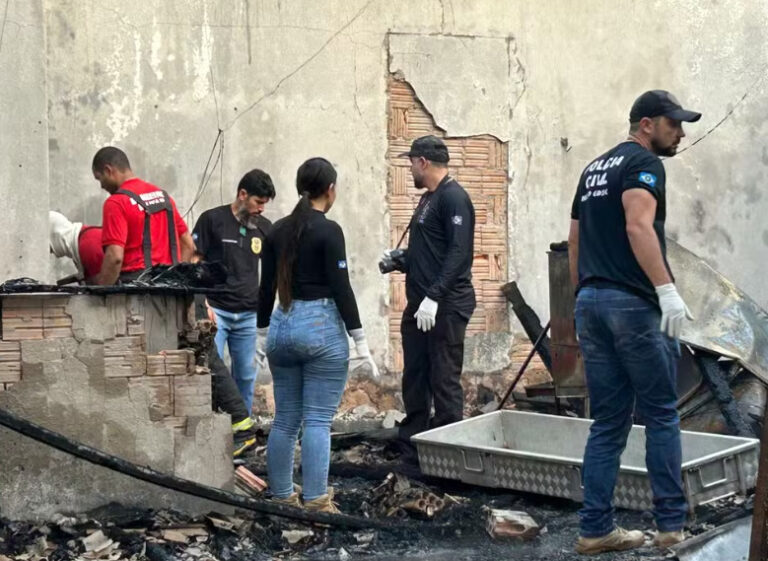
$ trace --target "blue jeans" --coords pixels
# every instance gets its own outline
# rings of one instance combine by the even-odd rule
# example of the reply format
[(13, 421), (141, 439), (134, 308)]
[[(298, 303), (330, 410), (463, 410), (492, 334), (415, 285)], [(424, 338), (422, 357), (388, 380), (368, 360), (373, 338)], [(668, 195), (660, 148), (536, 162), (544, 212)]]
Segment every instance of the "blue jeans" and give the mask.
[(632, 423), (633, 407), (646, 426), (646, 463), (653, 493), (653, 512), (659, 531), (676, 531), (682, 529), (688, 512), (681, 477), (682, 456), (678, 413), (676, 407), (676, 368), (679, 351), (678, 343), (660, 332), (660, 312), (656, 306), (639, 296), (617, 289), (586, 287), (579, 291), (575, 308), (576, 327), (585, 365), (593, 421), (585, 452), (583, 470), (584, 503), (580, 513), (582, 537), (600, 537), (614, 530), (612, 499), (622, 455)]
[(250, 416), (252, 410), (254, 388), (257, 375), (255, 360), (257, 325), (257, 319), (256, 312), (250, 311), (235, 313), (213, 308), (216, 316), (217, 330), (215, 341), (220, 356), (224, 357), (224, 346), (228, 346), (231, 359), (231, 372)]
[(293, 492), (294, 451), (297, 437), (303, 422), (304, 428), (301, 443), (301, 458), (304, 500), (311, 500), (326, 494), (330, 455), (330, 428), (346, 383), (349, 359), (349, 346), (344, 324), (333, 300), (294, 301), (287, 312), (278, 306), (273, 313), (267, 340), (267, 354), (274, 382), (275, 418), (268, 438), (267, 463), (270, 487), (275, 498), (286, 498)]

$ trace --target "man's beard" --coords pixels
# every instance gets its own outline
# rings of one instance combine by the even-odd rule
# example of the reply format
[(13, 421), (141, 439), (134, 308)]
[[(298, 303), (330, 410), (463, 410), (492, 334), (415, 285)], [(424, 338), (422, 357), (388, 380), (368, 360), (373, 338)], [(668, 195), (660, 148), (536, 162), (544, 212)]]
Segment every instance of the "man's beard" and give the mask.
[(413, 179), (415, 188), (420, 190), (425, 188), (424, 182), (422, 177), (418, 177), (414, 176)]
[(671, 157), (675, 156), (677, 152), (677, 147), (675, 144), (665, 147), (660, 146), (656, 140), (651, 139), (650, 143), (653, 152), (658, 156)]
[(251, 215), (248, 211), (244, 204), (238, 209), (237, 214), (237, 218), (240, 223), (244, 226), (249, 229), (256, 229), (258, 226), (258, 215)]

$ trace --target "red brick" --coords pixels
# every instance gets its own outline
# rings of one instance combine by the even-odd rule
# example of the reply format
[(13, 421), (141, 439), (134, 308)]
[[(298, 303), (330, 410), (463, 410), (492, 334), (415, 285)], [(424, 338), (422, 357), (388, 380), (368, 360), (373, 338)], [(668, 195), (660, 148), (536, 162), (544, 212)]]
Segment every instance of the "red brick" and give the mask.
[[(389, 108), (387, 157), (390, 165), (387, 202), (389, 207), (391, 228), (390, 237), (392, 245), (396, 244), (410, 220), (419, 198), (413, 189), (407, 160), (396, 157), (397, 153), (406, 151), (413, 139), (424, 134), (434, 134), (445, 139), (451, 158), (449, 172), (464, 186), (473, 202), (476, 211), (475, 254), (473, 272), (478, 304), (468, 326), (468, 334), (508, 330), (508, 305), (500, 289), (507, 277), (507, 242), (508, 146), (489, 134), (470, 137), (449, 137), (439, 128), (407, 82), (391, 77), (388, 83), (388, 98)], [(390, 274), (390, 347), (393, 367), (399, 372), (402, 368), (402, 356), (399, 341), (399, 329), (402, 311), (406, 305), (403, 274)], [(406, 130), (402, 131), (404, 114)]]

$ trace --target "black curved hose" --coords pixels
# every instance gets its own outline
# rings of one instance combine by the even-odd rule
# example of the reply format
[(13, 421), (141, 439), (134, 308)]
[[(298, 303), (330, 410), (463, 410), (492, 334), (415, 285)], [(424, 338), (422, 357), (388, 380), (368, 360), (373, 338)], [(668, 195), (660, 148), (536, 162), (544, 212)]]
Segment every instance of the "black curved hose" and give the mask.
[(347, 515), (306, 511), (302, 509), (283, 505), (274, 502), (247, 497), (217, 488), (159, 472), (146, 466), (141, 466), (83, 444), (17, 416), (0, 408), (0, 425), (59, 450), (94, 464), (99, 465), (140, 480), (201, 498), (257, 512), (308, 522), (319, 523), (348, 528), (393, 528), (394, 524), (388, 521), (377, 520)]

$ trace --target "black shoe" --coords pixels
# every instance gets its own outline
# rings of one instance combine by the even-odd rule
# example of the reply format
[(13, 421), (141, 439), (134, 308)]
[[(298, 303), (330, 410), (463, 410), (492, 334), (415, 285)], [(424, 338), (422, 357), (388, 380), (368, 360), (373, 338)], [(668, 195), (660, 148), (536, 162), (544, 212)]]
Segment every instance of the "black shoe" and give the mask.
[(233, 437), (234, 445), (233, 458), (238, 459), (242, 458), (255, 449), (257, 442), (256, 433), (254, 427), (254, 423), (250, 417), (238, 423), (233, 424)]

